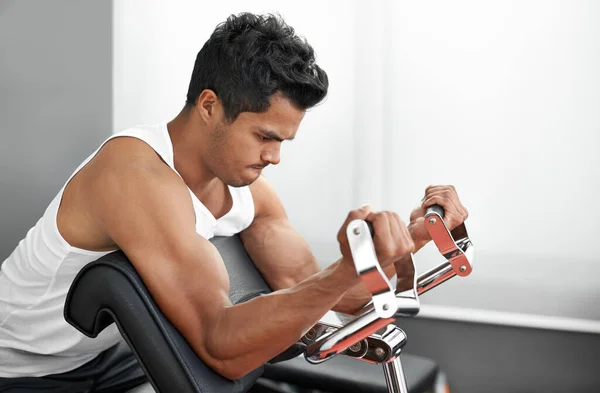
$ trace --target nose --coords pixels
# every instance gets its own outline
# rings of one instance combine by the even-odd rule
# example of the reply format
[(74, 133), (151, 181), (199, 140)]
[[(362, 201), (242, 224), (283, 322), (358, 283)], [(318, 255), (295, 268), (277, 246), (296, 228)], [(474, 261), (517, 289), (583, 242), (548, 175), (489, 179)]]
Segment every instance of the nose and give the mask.
[(276, 165), (280, 162), (280, 143), (276, 143), (264, 150), (261, 156), (261, 158), (264, 162), (268, 162), (269, 164)]

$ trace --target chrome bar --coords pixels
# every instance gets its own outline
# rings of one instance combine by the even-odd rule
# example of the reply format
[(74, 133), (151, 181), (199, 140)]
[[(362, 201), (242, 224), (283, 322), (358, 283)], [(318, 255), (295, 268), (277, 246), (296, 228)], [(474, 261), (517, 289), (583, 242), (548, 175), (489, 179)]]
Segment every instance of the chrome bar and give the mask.
[(394, 291), (378, 262), (369, 229), (366, 222), (362, 220), (355, 220), (348, 225), (347, 233), (357, 272), (372, 295), (372, 300), (361, 309), (360, 314), (352, 315), (330, 312), (301, 339), (307, 346), (305, 353), (306, 360), (311, 363), (320, 363), (340, 353), (368, 362), (384, 363), (398, 356), (406, 340), (404, 332), (393, 324), (397, 318), (414, 316), (419, 312), (420, 306), (418, 296), (456, 276), (466, 276), (471, 272), (474, 255), (474, 247), (468, 236), (465, 225), (461, 225), (450, 233), (439, 215), (435, 213), (428, 213), (426, 223), (436, 245), (446, 259), (443, 263), (414, 279), (413, 288), (403, 291)]
[[(454, 260), (447, 260), (447, 261), (419, 276), (417, 280), (417, 293), (420, 295), (426, 292), (451, 278), (455, 277), (457, 273), (461, 273), (461, 266), (469, 266), (469, 272), (471, 271), (474, 259), (474, 248), (469, 238), (467, 237), (456, 241), (455, 243), (459, 251), (456, 255)], [(468, 275), (466, 271), (462, 272), (461, 276)], [(397, 291), (396, 296), (398, 297), (399, 293)], [(462, 228), (466, 232), (466, 228)]]
[(388, 388), (389, 393), (408, 393), (408, 390), (406, 381), (401, 362), (399, 356), (394, 359), (394, 360), (387, 363), (383, 364), (383, 368), (386, 381)]
[[(412, 290), (396, 292), (396, 311), (392, 318), (380, 318), (374, 307), (373, 302), (369, 303), (361, 310), (362, 314), (358, 316), (335, 313), (326, 315), (331, 322), (331, 317), (340, 321), (338, 322), (330, 323), (326, 322), (315, 325), (314, 339), (310, 341), (306, 354), (307, 360), (312, 363), (319, 363), (345, 351), (349, 347), (357, 344), (397, 318), (415, 315), (419, 310), (418, 297), (414, 300)], [(416, 292), (420, 295), (432, 289), (457, 275), (449, 260), (419, 276), (416, 280)], [(474, 249), (470, 240), (466, 238), (455, 242), (469, 261), (473, 261)]]
[[(336, 352), (345, 356), (361, 359), (366, 362), (380, 364), (398, 355), (408, 339), (403, 330), (393, 324), (388, 325), (372, 333), (366, 338), (355, 343), (342, 352), (336, 351), (328, 356), (329, 358), (336, 355)], [(334, 336), (334, 333), (352, 321), (351, 315), (329, 311), (326, 315), (303, 336), (301, 340), (307, 348), (318, 341), (317, 347), (305, 350), (305, 357), (308, 351), (320, 351), (318, 346), (326, 340), (339, 340), (339, 337)], [(309, 356), (317, 363), (321, 362), (320, 358), (326, 355), (322, 353), (316, 353), (310, 352)], [(328, 345), (323, 345), (319, 348), (328, 348)]]
[(346, 325), (333, 332), (327, 332), (315, 342), (307, 346), (305, 353), (305, 357), (308, 362), (315, 364), (320, 363), (344, 351), (379, 330), (386, 327), (395, 320), (392, 318), (380, 318), (374, 309), (351, 321)]
[(449, 262), (445, 262), (438, 266), (419, 276), (417, 280), (417, 293), (420, 295), (450, 279), (456, 276), (456, 274), (453, 269)]
[(456, 228), (451, 233), (446, 226), (441, 215), (435, 210), (428, 211), (424, 218), (424, 224), (431, 236), (433, 241), (441, 254), (449, 261), (457, 275), (462, 276), (468, 276), (472, 270), (471, 261), (463, 250), (469, 248), (472, 244), (469, 239), (465, 224), (463, 223)]

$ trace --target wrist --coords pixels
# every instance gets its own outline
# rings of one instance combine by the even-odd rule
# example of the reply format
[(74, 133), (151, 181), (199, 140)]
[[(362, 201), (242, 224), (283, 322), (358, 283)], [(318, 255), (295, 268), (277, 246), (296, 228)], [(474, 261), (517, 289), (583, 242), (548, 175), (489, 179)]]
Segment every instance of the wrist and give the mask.
[(358, 284), (361, 281), (355, 268), (353, 260), (350, 258), (342, 257), (337, 262), (338, 265), (335, 270), (339, 272), (339, 274), (343, 276), (345, 281), (352, 285)]
[(416, 253), (426, 245), (431, 239), (428, 232), (425, 229), (425, 233), (422, 233), (424, 228), (420, 231), (417, 225), (408, 224), (410, 225), (407, 228), (412, 239), (414, 244), (413, 253)]

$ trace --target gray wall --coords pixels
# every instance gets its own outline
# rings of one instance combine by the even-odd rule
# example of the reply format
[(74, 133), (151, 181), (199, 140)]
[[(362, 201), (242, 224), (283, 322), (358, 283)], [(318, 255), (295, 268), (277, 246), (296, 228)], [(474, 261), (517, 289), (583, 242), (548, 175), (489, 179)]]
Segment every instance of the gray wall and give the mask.
[(112, 1), (83, 2), (62, 0), (47, 1), (19, 0), (1, 0), (0, 5), (0, 263), (10, 254), (18, 242), (35, 223), (77, 165), (97, 147), (99, 143), (111, 133), (112, 121)]
[(554, 393), (577, 392), (600, 392), (600, 374), (597, 369), (600, 364), (600, 335), (482, 324), (420, 318), (403, 320), (399, 324), (407, 333), (408, 341), (404, 349), (408, 353), (416, 354), (435, 359), (448, 376), (452, 393)]

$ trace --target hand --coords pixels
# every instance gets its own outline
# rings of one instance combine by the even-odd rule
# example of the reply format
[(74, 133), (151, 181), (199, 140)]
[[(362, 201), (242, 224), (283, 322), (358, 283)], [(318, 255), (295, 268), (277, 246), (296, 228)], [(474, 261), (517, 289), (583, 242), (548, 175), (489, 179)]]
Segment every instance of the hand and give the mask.
[(462, 224), (468, 218), (468, 210), (462, 205), (454, 186), (450, 185), (446, 186), (430, 186), (426, 188), (424, 197), (421, 204), (414, 209), (410, 216), (409, 230), (416, 247), (415, 252), (432, 239), (424, 224), (424, 217), (427, 207), (437, 204), (444, 207), (445, 215), (443, 220), (450, 231)]
[(402, 221), (396, 213), (387, 211), (372, 213), (370, 206), (364, 206), (361, 208), (350, 212), (346, 220), (338, 233), (338, 239), (344, 262), (353, 264), (353, 261), (348, 242), (346, 231), (347, 225), (352, 221), (356, 219), (360, 219), (371, 222), (373, 226), (374, 232), (373, 242), (378, 260), (382, 268), (386, 267), (405, 257), (413, 251), (414, 245), (407, 227)]

